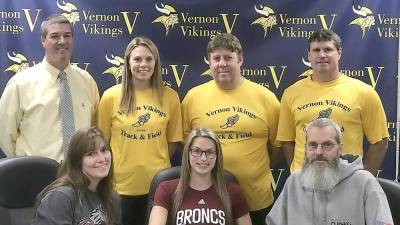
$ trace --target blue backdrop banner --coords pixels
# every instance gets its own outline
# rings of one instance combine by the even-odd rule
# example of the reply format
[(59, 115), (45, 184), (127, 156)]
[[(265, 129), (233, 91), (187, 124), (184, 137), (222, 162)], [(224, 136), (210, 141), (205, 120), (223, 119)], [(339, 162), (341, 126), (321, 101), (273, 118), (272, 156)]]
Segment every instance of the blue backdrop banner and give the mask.
[[(166, 84), (178, 91), (181, 100), (188, 90), (211, 79), (209, 68), (205, 59), (206, 46), (209, 40), (218, 33), (226, 32), (235, 34), (241, 40), (244, 50), (244, 63), (242, 67), (242, 73), (245, 77), (270, 89), (280, 98), (285, 88), (308, 75), (310, 67), (307, 61), (307, 39), (313, 31), (321, 28), (332, 29), (341, 36), (343, 43), (343, 53), (340, 65), (341, 70), (344, 74), (361, 80), (375, 88), (380, 96), (387, 114), (389, 131), (389, 148), (380, 172), (379, 176), (394, 179), (396, 158), (395, 153), (397, 85), (397, 61), (400, 15), (400, 1), (396, 0), (377, 1), (371, 0), (345, 0), (337, 1), (315, 0), (217, 0), (170, 0), (166, 1), (112, 0), (87, 1), (81, 0), (46, 0), (41, 1), (11, 0), (0, 2), (0, 94), (4, 89), (7, 81), (16, 73), (41, 61), (44, 54), (40, 41), (40, 24), (49, 15), (55, 13), (63, 13), (74, 25), (75, 47), (72, 62), (81, 68), (87, 70), (97, 81), (100, 93), (120, 81), (125, 48), (134, 36), (147, 36), (155, 42), (159, 49), (161, 56), (163, 78)], [(284, 181), (287, 168), (276, 168), (273, 172), (275, 177), (274, 188)]]

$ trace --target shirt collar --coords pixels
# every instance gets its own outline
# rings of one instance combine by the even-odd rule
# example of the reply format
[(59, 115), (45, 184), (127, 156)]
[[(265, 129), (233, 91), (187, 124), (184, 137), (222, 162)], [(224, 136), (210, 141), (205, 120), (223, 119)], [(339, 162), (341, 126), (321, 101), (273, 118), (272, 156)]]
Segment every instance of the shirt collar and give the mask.
[[(53, 66), (49, 63), (48, 62), (45, 57), (44, 57), (42, 61), (44, 67), (46, 71), (48, 71), (50, 75), (52, 81), (53, 79), (53, 81), (57, 80), (59, 74), (61, 70), (58, 69)], [(71, 70), (71, 66), (70, 64), (63, 70), (68, 74), (70, 74)]]

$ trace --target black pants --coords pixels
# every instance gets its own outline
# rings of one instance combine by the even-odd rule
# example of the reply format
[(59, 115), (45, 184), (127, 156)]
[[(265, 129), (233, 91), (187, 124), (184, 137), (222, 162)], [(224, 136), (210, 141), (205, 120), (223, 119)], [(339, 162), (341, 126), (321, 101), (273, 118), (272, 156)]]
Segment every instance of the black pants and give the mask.
[(121, 202), (122, 220), (122, 224), (125, 225), (143, 225), (147, 224), (146, 217), (148, 197), (148, 195), (131, 196), (121, 195)]
[(264, 225), (267, 223), (265, 222), (266, 218), (267, 214), (268, 214), (272, 207), (272, 205), (266, 208), (255, 211), (250, 211), (250, 215), (252, 223), (252, 225)]

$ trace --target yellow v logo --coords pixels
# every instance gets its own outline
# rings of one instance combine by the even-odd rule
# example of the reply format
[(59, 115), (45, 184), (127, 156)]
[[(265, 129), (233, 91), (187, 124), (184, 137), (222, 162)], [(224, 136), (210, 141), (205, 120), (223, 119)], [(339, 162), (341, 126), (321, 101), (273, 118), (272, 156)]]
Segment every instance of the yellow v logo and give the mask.
[(85, 70), (86, 72), (88, 68), (88, 67), (91, 63), (84, 62), (83, 65), (83, 67), (80, 67), (79, 64), (80, 63), (72, 63), (70, 64), (75, 66)]
[(181, 75), (179, 74), (178, 69), (177, 70), (178, 65), (170, 65), (171, 68), (178, 87), (180, 87), (181, 84), (185, 74), (186, 70), (189, 66), (190, 65), (181, 65), (184, 67), (182, 72)]
[[(275, 192), (276, 189), (280, 181), (280, 179), (282, 175), (282, 173), (286, 170), (284, 169), (271, 169), (272, 177), (274, 179), (271, 179), (271, 183), (273, 191)], [(278, 172), (278, 176), (276, 180), (273, 174), (275, 173), (272, 173), (276, 170), (278, 170), (279, 174)]]
[(338, 14), (331, 14), (331, 18), (332, 18), (330, 22), (329, 27), (328, 28), (327, 22), (325, 16), (326, 18), (326, 15), (322, 15), (323, 14), (319, 15), (316, 16), (319, 16), (322, 24), (322, 26), (324, 29), (331, 30), (332, 27), (335, 19), (337, 15)]
[(367, 69), (368, 73), (371, 83), (372, 87), (375, 89), (376, 86), (380, 77), (381, 73), (384, 68), (385, 67), (378, 67), (378, 74), (375, 80), (374, 71), (374, 67), (364, 67)]
[(279, 77), (277, 75), (275, 68), (277, 66), (268, 66), (271, 72), (271, 76), (272, 76), (276, 89), (277, 87), (278, 89), (281, 82), (281, 80), (286, 68), (288, 67), (286, 66), (281, 66), (281, 71)]
[(36, 23), (41, 10), (43, 9), (35, 9), (36, 13), (36, 15), (34, 21), (32, 21), (32, 16), (31, 18), (30, 11), (32, 9), (21, 9), (23, 10), (26, 17), (27, 22), (30, 30), (32, 32), (34, 28)]
[(235, 24), (236, 20), (239, 15), (240, 14), (233, 14), (234, 16), (234, 20), (233, 18), (232, 24), (229, 24), (228, 18), (228, 14), (219, 14), (222, 16), (224, 25), (227, 33), (231, 33)]
[(128, 30), (128, 33), (131, 34), (132, 34), (136, 21), (137, 18), (140, 13), (141, 12), (133, 12), (135, 15), (132, 23), (130, 20), (128, 14), (130, 13), (128, 12), (121, 12), (122, 16), (123, 15), (126, 26)]

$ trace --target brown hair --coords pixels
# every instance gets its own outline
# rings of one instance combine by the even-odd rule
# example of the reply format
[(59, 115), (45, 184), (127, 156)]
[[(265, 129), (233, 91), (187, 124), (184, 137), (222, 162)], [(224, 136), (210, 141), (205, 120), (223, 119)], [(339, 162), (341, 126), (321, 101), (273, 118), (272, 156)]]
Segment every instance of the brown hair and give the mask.
[(72, 35), (73, 35), (73, 30), (72, 25), (66, 17), (60, 14), (53, 14), (46, 18), (41, 24), (41, 39), (42, 39), (46, 38), (48, 30), (48, 26), (52, 24), (67, 24), (70, 26)]
[[(95, 143), (97, 139), (102, 139), (110, 152), (111, 148), (106, 144), (108, 143), (105, 139), (101, 131), (98, 128), (92, 127), (78, 130), (72, 138), (70, 143), (68, 152), (65, 161), (62, 163), (59, 174), (57, 179), (41, 191), (38, 196), (40, 201), (49, 191), (62, 186), (67, 186), (72, 187), (75, 193), (75, 199), (78, 200), (81, 192), (88, 188), (90, 182), (86, 175), (83, 173), (82, 168), (83, 157), (89, 152), (95, 150)], [(113, 161), (111, 157), (111, 164), (109, 172), (105, 178), (101, 179), (97, 187), (97, 192), (101, 199), (105, 209), (106, 217), (106, 225), (113, 225), (113, 204), (114, 182)]]
[(212, 179), (213, 185), (217, 193), (221, 200), (226, 217), (226, 224), (233, 224), (233, 219), (230, 198), (227, 190), (226, 185), (224, 178), (223, 159), (221, 145), (218, 138), (216, 134), (210, 130), (205, 128), (194, 128), (188, 136), (183, 150), (182, 157), (181, 174), (179, 182), (176, 190), (173, 204), (171, 212), (171, 223), (175, 225), (176, 215), (183, 200), (184, 196), (186, 192), (189, 187), (189, 183), (191, 174), (191, 169), (189, 155), (189, 150), (194, 140), (198, 137), (202, 137), (207, 138), (213, 141), (215, 145), (217, 152), (217, 156), (216, 163), (214, 167), (211, 172)]
[(210, 54), (211, 53), (216, 49), (220, 48), (224, 48), (233, 52), (235, 52), (240, 56), (244, 55), (243, 54), (243, 49), (239, 40), (236, 36), (230, 33), (221, 33), (217, 35), (212, 39), (211, 39), (207, 46), (206, 53), (209, 60)]
[(341, 42), (341, 38), (334, 32), (332, 30), (322, 29), (320, 30), (314, 31), (310, 36), (308, 40), (308, 50), (310, 50), (310, 45), (312, 42), (329, 41), (333, 41), (335, 46), (337, 50), (341, 50), (342, 48)]

